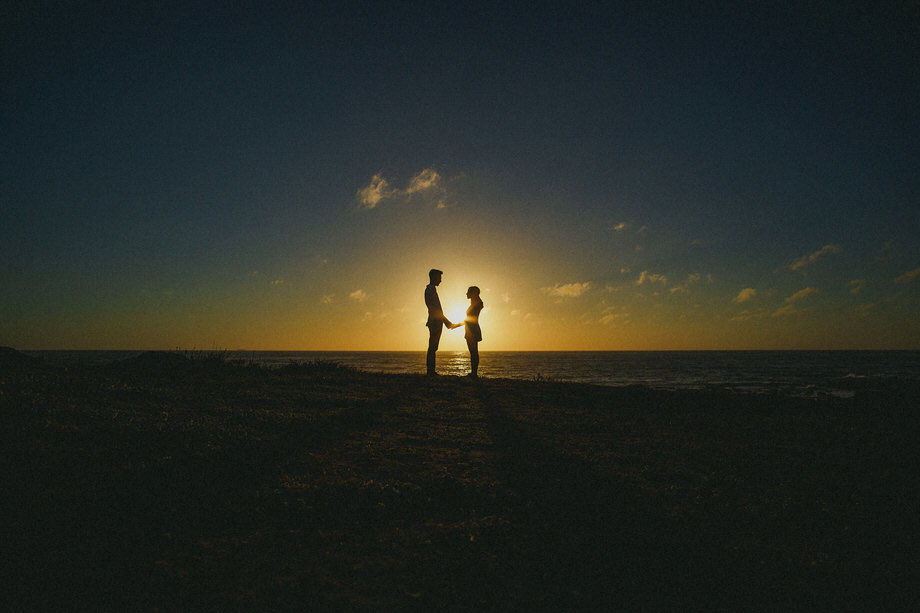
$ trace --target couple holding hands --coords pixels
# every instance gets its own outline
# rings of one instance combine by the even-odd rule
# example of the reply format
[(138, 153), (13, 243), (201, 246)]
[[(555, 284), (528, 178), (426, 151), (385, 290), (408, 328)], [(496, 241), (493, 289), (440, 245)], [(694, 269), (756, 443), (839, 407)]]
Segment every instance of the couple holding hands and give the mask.
[(427, 354), (427, 375), (435, 376), (435, 360), (440, 338), (444, 325), (452, 329), (465, 325), (465, 338), (470, 352), (471, 378), (478, 378), (478, 369), (479, 361), (478, 344), (482, 339), (481, 331), (478, 321), (479, 314), (484, 305), (479, 295), (481, 290), (475, 286), (469, 287), (466, 295), (471, 302), (466, 314), (465, 322), (453, 324), (445, 316), (442, 309), (437, 291), (437, 287), (442, 279), (443, 272), (432, 268), (429, 272), (429, 284), (425, 290), (425, 302), (428, 309), (428, 319), (426, 325), (429, 329), (429, 342)]

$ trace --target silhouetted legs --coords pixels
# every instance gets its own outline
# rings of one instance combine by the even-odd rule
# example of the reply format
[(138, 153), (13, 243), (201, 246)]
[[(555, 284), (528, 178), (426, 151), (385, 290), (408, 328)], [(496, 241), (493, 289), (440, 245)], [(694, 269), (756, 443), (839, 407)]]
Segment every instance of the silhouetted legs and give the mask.
[(437, 326), (433, 325), (428, 325), (430, 334), (428, 347), (426, 364), (427, 368), (427, 375), (431, 376), (436, 374), (435, 370), (436, 360), (436, 354), (439, 344), (439, 342), (443, 328), (440, 322)]
[(479, 354), (478, 351), (478, 341), (467, 339), (467, 343), (470, 354), (470, 363), (471, 369), (470, 376), (475, 378), (478, 377)]

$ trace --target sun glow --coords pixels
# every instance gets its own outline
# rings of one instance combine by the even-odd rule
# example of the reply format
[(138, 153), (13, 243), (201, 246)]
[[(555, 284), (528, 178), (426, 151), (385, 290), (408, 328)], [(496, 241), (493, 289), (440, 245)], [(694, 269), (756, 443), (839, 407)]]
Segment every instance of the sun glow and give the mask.
[(464, 321), (466, 316), (466, 311), (468, 307), (468, 302), (451, 302), (445, 310), (445, 314), (450, 321), (454, 323), (460, 323)]

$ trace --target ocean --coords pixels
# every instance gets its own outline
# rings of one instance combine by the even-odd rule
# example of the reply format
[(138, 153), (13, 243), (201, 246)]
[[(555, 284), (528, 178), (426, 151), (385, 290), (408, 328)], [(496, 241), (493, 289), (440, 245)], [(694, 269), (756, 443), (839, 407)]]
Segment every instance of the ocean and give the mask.
[[(857, 386), (902, 381), (920, 382), (920, 351), (769, 351), (523, 352), (481, 351), (480, 377), (579, 382), (611, 386), (641, 385), (656, 389), (721, 389), (742, 393), (773, 393), (814, 398), (824, 394), (844, 397), (852, 396)], [(425, 352), (234, 351), (220, 352), (225, 358), (277, 368), (293, 362), (328, 361), (373, 372), (396, 373), (425, 373)], [(126, 359), (141, 353), (137, 351), (26, 351), (30, 354), (61, 364), (97, 364)], [(461, 376), (470, 372), (467, 352), (441, 351), (438, 355), (439, 374)]]

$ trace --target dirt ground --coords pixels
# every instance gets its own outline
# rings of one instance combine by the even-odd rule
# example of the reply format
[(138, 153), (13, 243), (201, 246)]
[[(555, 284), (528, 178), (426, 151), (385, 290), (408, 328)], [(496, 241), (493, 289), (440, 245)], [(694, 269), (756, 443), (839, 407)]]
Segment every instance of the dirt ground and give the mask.
[(324, 362), (274, 370), (173, 353), (149, 353), (119, 364), (63, 370), (6, 349), (0, 357), (3, 572), (16, 587), (0, 595), (5, 610), (261, 611), (714, 610), (916, 610), (915, 580), (918, 559), (917, 388), (906, 384), (856, 390), (855, 398), (810, 400), (710, 392), (658, 392), (639, 387), (614, 388), (538, 381), (485, 380), (363, 373)]

